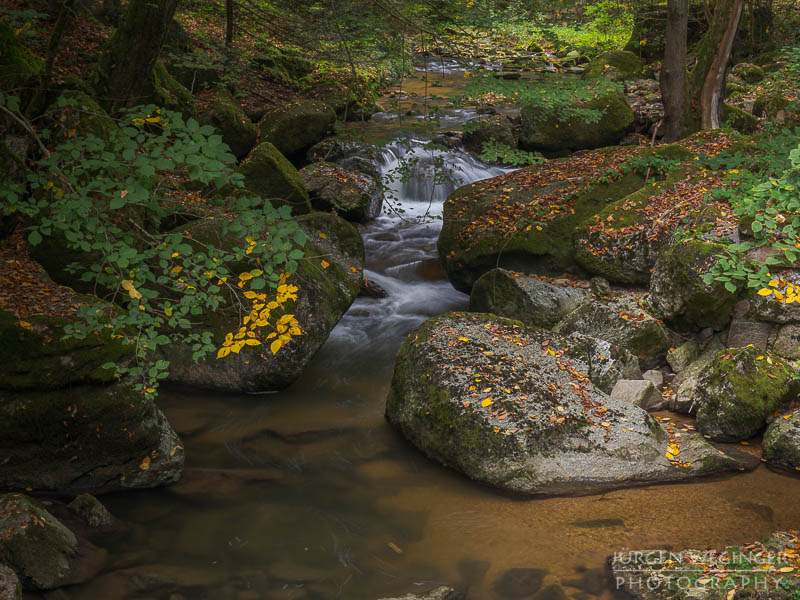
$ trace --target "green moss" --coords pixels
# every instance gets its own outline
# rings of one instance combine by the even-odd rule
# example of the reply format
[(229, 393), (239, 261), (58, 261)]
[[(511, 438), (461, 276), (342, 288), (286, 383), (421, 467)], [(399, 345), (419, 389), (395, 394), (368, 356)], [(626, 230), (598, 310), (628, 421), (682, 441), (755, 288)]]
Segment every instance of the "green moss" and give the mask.
[(751, 84), (756, 83), (763, 80), (765, 76), (765, 73), (763, 68), (757, 65), (749, 63), (739, 63), (732, 70), (732, 74)]
[(756, 116), (764, 116), (769, 120), (777, 120), (781, 112), (786, 112), (789, 108), (790, 102), (781, 92), (773, 92), (771, 93), (765, 93), (759, 96), (756, 100), (753, 107), (753, 114)]
[(151, 75), (151, 82), (153, 89), (153, 102), (157, 105), (172, 110), (180, 111), (186, 118), (195, 114), (196, 110), (194, 99), (189, 91), (168, 72), (163, 62), (159, 58), (156, 62)]
[(722, 115), (724, 124), (746, 135), (754, 133), (758, 126), (758, 119), (751, 114), (737, 107), (726, 103), (724, 106)]
[(59, 108), (56, 102), (46, 109), (44, 114), (51, 128), (51, 140), (58, 141), (74, 136), (92, 135), (108, 141), (120, 131), (116, 123), (98, 103), (82, 91), (72, 90), (63, 90), (60, 95), (71, 103), (68, 107)]
[(43, 61), (35, 56), (19, 41), (11, 28), (4, 22), (0, 20), (0, 88), (6, 93), (19, 92), (20, 88), (30, 86), (31, 81), (40, 75), (44, 67)]
[(249, 120), (238, 102), (226, 88), (216, 88), (214, 100), (208, 111), (204, 112), (199, 119), (202, 123), (211, 125), (219, 130), (225, 143), (230, 147), (232, 153), (239, 158), (246, 156), (256, 143), (258, 133), (255, 124)]
[(296, 156), (301, 154), (330, 133), (336, 118), (334, 111), (327, 105), (318, 101), (310, 100), (300, 100), (268, 112), (259, 123), (260, 139), (264, 142), (270, 142), (282, 153), (287, 156)]
[(593, 78), (604, 77), (613, 81), (620, 81), (642, 77), (642, 63), (640, 58), (632, 52), (623, 50), (615, 50), (602, 53), (590, 61), (585, 70), (584, 78), (595, 79)]
[(310, 212), (311, 208), (309, 196), (297, 170), (277, 148), (269, 142), (261, 142), (248, 156), (236, 170), (244, 176), (247, 189), (269, 201), (275, 206), (290, 205), (294, 215)]

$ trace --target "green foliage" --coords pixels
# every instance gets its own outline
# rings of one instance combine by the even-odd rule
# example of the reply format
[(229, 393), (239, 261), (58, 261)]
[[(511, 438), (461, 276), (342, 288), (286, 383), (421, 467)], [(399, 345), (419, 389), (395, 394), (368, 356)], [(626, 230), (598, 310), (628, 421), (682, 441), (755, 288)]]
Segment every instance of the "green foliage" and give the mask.
[(589, 100), (623, 90), (622, 86), (604, 79), (592, 80), (580, 80), (562, 77), (547, 77), (539, 82), (509, 81), (497, 79), (493, 77), (476, 77), (467, 87), (462, 100), (466, 102), (503, 101), (514, 102), (529, 108), (538, 120), (545, 121), (555, 118), (559, 122), (567, 122), (573, 119), (588, 123), (598, 123), (603, 116), (603, 111), (583, 106)]
[(636, 173), (644, 177), (648, 177), (658, 178), (666, 176), (667, 173), (682, 163), (682, 159), (674, 158), (653, 152), (651, 153), (644, 153), (631, 158), (622, 164), (614, 168), (608, 169), (602, 172), (590, 182), (593, 184), (607, 184), (620, 180), (624, 176), (630, 173)]
[(0, 8), (0, 18), (10, 27), (14, 30), (15, 34), (18, 38), (23, 38), (34, 37), (36, 34), (36, 29), (40, 22), (49, 16), (32, 9), (16, 10)]
[(483, 143), (480, 157), (482, 161), (490, 163), (501, 163), (516, 166), (523, 166), (541, 163), (546, 159), (538, 152), (531, 152), (511, 147), (506, 144), (492, 140)]
[[(768, 270), (773, 266), (794, 266), (800, 256), (800, 130), (783, 130), (783, 141), (792, 140), (794, 147), (782, 154), (754, 161), (748, 156), (751, 169), (732, 168), (727, 171), (726, 180), (727, 186), (712, 190), (711, 197), (715, 200), (726, 200), (731, 203), (734, 213), (751, 234), (751, 238), (729, 246), (727, 255), (719, 257), (718, 261), (704, 277), (707, 282), (714, 280), (725, 282), (728, 289), (736, 289), (733, 280), (745, 281), (750, 288), (768, 288), (772, 279)], [(759, 265), (754, 265), (746, 259), (746, 253), (753, 248), (770, 248), (773, 252)], [(709, 161), (716, 164), (724, 164), (742, 155), (737, 151), (730, 155)]]
[[(0, 184), (3, 214), (22, 213), (26, 218), (29, 243), (36, 245), (49, 235), (86, 256), (85, 264), (71, 265), (77, 276), (93, 287), (104, 303), (80, 308), (78, 320), (69, 327), (68, 334), (80, 340), (93, 331), (106, 329), (135, 347), (137, 361), (132, 365), (113, 364), (118, 374), (139, 377), (147, 394), (154, 395), (159, 381), (167, 376), (168, 362), (154, 359), (159, 348), (172, 343), (190, 343), (195, 361), (216, 350), (210, 333), (193, 331), (193, 320), (230, 302), (246, 311), (250, 303), (242, 299), (245, 292), (236, 280), (244, 270), (251, 290), (277, 289), (284, 275), (295, 271), (306, 236), (291, 218), (288, 206), (277, 210), (260, 198), (239, 191), (222, 200), (223, 193), (206, 193), (207, 203), (188, 204), (171, 195), (168, 177), (184, 175), (197, 185), (242, 188), (242, 178), (229, 167), (235, 159), (211, 126), (200, 126), (193, 118), (185, 122), (180, 114), (149, 107), (134, 108), (124, 114), (119, 132), (106, 141), (91, 134), (67, 137), (42, 158), (28, 176), (28, 189), (5, 181)], [(211, 218), (223, 244), (201, 243), (173, 224)], [(1, 98), (7, 110), (17, 113), (15, 98)], [(58, 105), (67, 106), (70, 102), (62, 98)]]

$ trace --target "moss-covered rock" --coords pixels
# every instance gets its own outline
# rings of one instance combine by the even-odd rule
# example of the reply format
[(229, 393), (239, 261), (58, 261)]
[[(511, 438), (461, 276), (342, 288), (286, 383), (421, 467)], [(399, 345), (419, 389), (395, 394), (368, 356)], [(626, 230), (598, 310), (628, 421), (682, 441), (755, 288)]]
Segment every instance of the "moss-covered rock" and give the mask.
[(705, 367), (698, 377), (698, 385), (695, 391), (695, 399), (697, 406), (697, 425), (699, 431), (717, 441), (732, 442), (749, 439), (761, 431), (774, 412), (784, 407), (790, 396), (792, 369), (786, 361), (774, 355), (763, 354), (761, 350), (753, 347), (744, 347), (720, 350), (711, 364)]
[(584, 73), (584, 78), (593, 79), (603, 77), (612, 81), (622, 81), (640, 78), (643, 70), (642, 66), (642, 62), (638, 55), (626, 50), (615, 50), (601, 53), (589, 62)]
[(576, 270), (573, 236), (575, 228), (610, 202), (628, 195), (643, 185), (645, 179), (637, 173), (629, 173), (616, 182), (590, 185), (591, 178), (606, 165), (621, 159), (619, 153), (625, 150), (616, 149), (599, 151), (575, 159), (555, 160), (464, 186), (451, 194), (444, 203), (442, 228), (437, 245), (440, 259), (450, 282), (459, 290), (469, 292), (476, 280), (484, 273), (498, 266), (509, 270), (533, 273), (559, 273)]
[(382, 209), (383, 195), (379, 183), (365, 174), (345, 170), (328, 163), (316, 163), (300, 169), (299, 174), (309, 193), (312, 205), (316, 210), (327, 211), (333, 210), (347, 220), (364, 223), (377, 217)]
[(0, 20), (0, 87), (5, 93), (17, 92), (28, 84), (43, 71), (44, 65), (43, 61), (34, 55), (19, 41), (12, 28)]
[(670, 345), (666, 331), (659, 321), (642, 307), (642, 298), (638, 295), (625, 293), (609, 300), (591, 299), (587, 300), (563, 319), (553, 330), (565, 336), (576, 332), (606, 341), (626, 349), (638, 358), (641, 365), (646, 369), (662, 364), (667, 350)]
[(708, 327), (718, 330), (723, 329), (730, 320), (737, 295), (728, 291), (722, 281), (712, 281), (711, 285), (704, 282), (703, 277), (717, 261), (716, 257), (726, 249), (723, 245), (697, 240), (687, 240), (677, 244), (659, 258), (654, 266), (650, 284), (650, 300), (662, 318), (673, 326), (684, 330), (689, 329), (699, 330)]
[(290, 206), (294, 215), (309, 213), (311, 207), (308, 192), (297, 170), (277, 148), (269, 142), (263, 142), (252, 150), (245, 160), (239, 165), (237, 172), (244, 176), (246, 188), (267, 200), (276, 207), (284, 205)]
[(107, 140), (118, 134), (120, 130), (117, 124), (99, 104), (84, 92), (75, 90), (63, 90), (60, 95), (66, 103), (60, 100), (49, 106), (44, 113), (51, 131), (51, 140), (57, 143), (69, 138), (77, 136), (93, 135), (102, 139)]
[(35, 590), (46, 590), (87, 581), (97, 575), (105, 561), (105, 553), (84, 540), (80, 539), (38, 502), (21, 494), (2, 494), (0, 498), (0, 561), (10, 565), (22, 580), (24, 588)]
[(259, 123), (260, 141), (265, 142), (270, 142), (283, 154), (290, 157), (302, 156), (308, 149), (328, 135), (336, 119), (335, 112), (327, 105), (318, 101), (310, 100), (299, 100), (267, 112)]
[(800, 412), (794, 411), (776, 418), (766, 430), (763, 440), (763, 454), (765, 459), (772, 464), (788, 468), (800, 470)]
[(151, 75), (152, 101), (157, 105), (168, 109), (177, 111), (182, 113), (186, 119), (196, 113), (196, 107), (194, 99), (189, 91), (167, 71), (166, 67), (160, 59), (156, 61)]
[(748, 135), (754, 133), (758, 126), (758, 119), (753, 115), (735, 106), (726, 103), (723, 108), (722, 112), (723, 124), (730, 127), (743, 134)]
[(753, 115), (757, 117), (763, 117), (770, 121), (783, 122), (790, 107), (790, 101), (780, 92), (768, 92), (760, 95), (756, 98), (753, 107)]
[(108, 386), (82, 385), (48, 391), (0, 392), (0, 451), (5, 458), (3, 468), (0, 472), (0, 488), (66, 492), (75, 491), (90, 491), (97, 493), (133, 488), (153, 487), (178, 481), (183, 465), (183, 446), (161, 411), (132, 384), (125, 382)]
[(232, 153), (238, 158), (246, 156), (254, 146), (257, 140), (258, 132), (256, 127), (245, 114), (241, 106), (234, 96), (225, 88), (220, 87), (215, 90), (214, 99), (208, 110), (199, 116), (199, 121), (204, 124), (210, 124), (219, 130), (225, 143), (230, 147)]
[(690, 436), (680, 441), (682, 466), (666, 458), (668, 436), (655, 419), (638, 407), (622, 405), (594, 387), (586, 377), (587, 365), (580, 360), (566, 356), (560, 340), (549, 331), (526, 328), (518, 322), (479, 313), (447, 314), (430, 319), (411, 334), (399, 351), (386, 408), (387, 419), (413, 444), (432, 458), (484, 484), (521, 494), (580, 494), (640, 484), (685, 479), (705, 474), (739, 468), (733, 459), (718, 460), (718, 453), (699, 436)]
[(99, 528), (104, 529), (112, 526), (114, 522), (114, 518), (105, 506), (94, 496), (90, 494), (79, 494), (73, 501), (69, 503), (68, 508), (74, 513), (80, 517), (83, 522), (91, 528), (95, 529)]
[[(114, 370), (103, 369), (102, 365), (108, 362), (127, 363), (133, 356), (133, 348), (113, 339), (110, 332), (106, 330), (91, 333), (82, 340), (70, 338), (64, 339), (64, 328), (71, 322), (65, 318), (33, 316), (22, 322), (10, 313), (0, 310), (0, 390), (53, 390), (79, 384), (107, 384), (115, 381)], [(95, 303), (97, 298), (85, 297), (80, 299), (87, 304)]]
[(740, 63), (735, 65), (731, 71), (734, 76), (738, 77), (748, 83), (757, 83), (763, 80), (765, 76), (765, 73), (763, 68), (757, 65), (750, 63)]
[(478, 155), (482, 153), (484, 144), (493, 141), (506, 145), (512, 148), (516, 148), (519, 140), (519, 132), (507, 115), (500, 114), (470, 121), (464, 126), (463, 140), (464, 146), (469, 150)]
[(0, 564), (0, 600), (22, 600), (22, 587), (16, 574), (11, 568), (3, 564)]
[[(328, 213), (312, 213), (298, 218), (299, 225), (307, 232), (309, 240), (304, 249), (307, 258), (300, 260), (298, 271), (287, 281), (299, 288), (297, 301), (289, 301), (286, 311), (296, 316), (304, 333), (294, 337), (274, 355), (265, 346), (247, 346), (240, 352), (218, 360), (214, 356), (195, 363), (190, 349), (183, 345), (173, 345), (164, 350), (164, 357), (171, 362), (169, 381), (201, 388), (240, 392), (251, 392), (283, 389), (296, 380), (358, 294), (361, 287), (364, 252), (363, 242), (357, 230), (343, 219)], [(215, 312), (201, 316), (195, 329), (212, 331), (215, 345), (221, 346), (226, 334), (239, 329), (241, 316), (236, 308), (222, 307)], [(204, 223), (188, 227), (193, 238), (200, 242), (211, 239), (220, 244), (214, 224)], [(222, 240), (222, 248), (228, 243), (235, 244), (238, 240)]]
[(602, 115), (597, 122), (589, 122), (580, 118), (565, 119), (554, 112), (545, 112), (525, 106), (521, 111), (521, 119), (520, 146), (526, 150), (553, 153), (610, 146), (618, 142), (634, 122), (634, 114), (622, 93), (610, 92), (588, 101), (581, 107), (601, 111)]
[(474, 312), (483, 312), (521, 321), (527, 325), (536, 327), (551, 328), (580, 305), (586, 296), (584, 292), (569, 285), (558, 286), (534, 277), (501, 269), (494, 269), (481, 276), (473, 286), (470, 297), (470, 310)]

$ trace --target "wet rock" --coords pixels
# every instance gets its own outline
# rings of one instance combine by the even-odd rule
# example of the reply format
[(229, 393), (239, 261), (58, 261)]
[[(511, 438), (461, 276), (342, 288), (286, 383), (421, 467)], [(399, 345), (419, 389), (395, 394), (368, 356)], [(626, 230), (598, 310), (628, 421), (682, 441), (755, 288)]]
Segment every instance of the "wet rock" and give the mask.
[(440, 586), (427, 592), (412, 594), (407, 594), (403, 596), (388, 598), (383, 598), (379, 600), (463, 600), (464, 596), (453, 588), (446, 586)]
[(382, 159), (382, 149), (376, 146), (357, 141), (346, 141), (333, 138), (329, 138), (317, 143), (308, 150), (306, 157), (309, 163), (327, 162), (336, 164), (342, 168), (361, 173), (370, 177), (378, 179), (380, 175), (377, 165)]
[(0, 600), (22, 600), (22, 587), (16, 574), (14, 571), (5, 565), (0, 564)]
[(609, 394), (619, 379), (640, 379), (641, 375), (638, 359), (628, 350), (603, 340), (578, 333), (572, 333), (564, 339), (562, 346), (569, 349), (568, 354), (585, 362), (588, 366), (588, 373), (590, 381), (599, 389)]
[[(119, 569), (107, 572), (94, 579), (82, 588), (82, 592), (86, 598), (118, 598), (120, 590), (125, 590), (125, 598), (137, 599), (162, 598), (170, 598), (171, 593), (190, 598), (196, 596), (197, 590), (221, 587), (227, 579), (220, 569), (208, 568), (203, 569), (183, 567), (166, 564), (147, 564), (129, 568)], [(211, 596), (218, 599), (222, 596)]]
[[(672, 384), (676, 394), (669, 399), (669, 409), (684, 414), (696, 414), (696, 390), (699, 384), (699, 376), (707, 366), (713, 362), (717, 354), (724, 346), (718, 337), (713, 337), (703, 350), (702, 354), (698, 356), (699, 348), (695, 342), (688, 342), (676, 350), (682, 354), (688, 350), (688, 356), (677, 355), (673, 357), (675, 364), (681, 368)], [(680, 350), (688, 344), (694, 344), (683, 351)], [(666, 360), (670, 361), (670, 353)]]
[(695, 341), (689, 341), (668, 352), (666, 358), (668, 364), (675, 373), (680, 373), (696, 360), (700, 351), (700, 346)]
[(359, 297), (374, 298), (378, 299), (388, 297), (388, 292), (379, 285), (377, 283), (364, 279), (358, 294)]
[(246, 115), (238, 101), (226, 87), (216, 87), (214, 93), (214, 98), (208, 110), (198, 116), (198, 120), (203, 124), (209, 124), (219, 130), (223, 140), (230, 148), (231, 152), (240, 159), (247, 155), (256, 144), (258, 133), (256, 126)]
[(680, 442), (682, 466), (671, 463), (665, 456), (668, 437), (657, 421), (639, 407), (623, 405), (596, 388), (589, 380), (587, 364), (546, 343), (554, 334), (545, 330), (524, 327), (521, 323), (480, 313), (448, 313), (427, 321), (411, 334), (398, 353), (386, 410), (387, 419), (428, 456), (482, 483), (523, 494), (582, 494), (632, 485), (684, 479), (739, 468), (739, 462), (720, 455), (700, 435), (687, 436)]
[(601, 298), (610, 297), (612, 292), (610, 284), (607, 279), (600, 277), (592, 277), (590, 281), (591, 289), (592, 293)]
[(789, 324), (781, 327), (778, 332), (775, 340), (772, 346), (771, 351), (780, 356), (792, 360), (800, 359), (800, 325)]
[(728, 333), (727, 342), (727, 346), (732, 348), (752, 345), (761, 350), (766, 350), (774, 327), (768, 323), (755, 322), (738, 319), (734, 319), (731, 323)]
[(66, 492), (87, 490), (97, 493), (133, 488), (145, 488), (174, 483), (180, 476), (184, 459), (182, 443), (161, 412), (152, 401), (141, 394), (139, 386), (124, 382), (108, 386), (73, 386), (57, 391), (4, 393), (0, 398), (0, 455), (4, 456), (0, 477), (0, 488)]
[(20, 578), (25, 589), (46, 590), (68, 585), (86, 582), (94, 577), (105, 563), (106, 553), (86, 541), (77, 537), (38, 502), (21, 494), (0, 494), (0, 528), (4, 534), (0, 539), (0, 562), (10, 565)]
[(669, 347), (669, 341), (666, 331), (658, 321), (640, 306), (638, 296), (631, 294), (623, 294), (618, 298), (605, 302), (594, 299), (587, 300), (554, 327), (554, 331), (563, 335), (576, 332), (604, 340), (628, 350), (638, 358), (640, 365), (646, 368), (656, 366), (663, 362), (664, 355)]
[[(296, 317), (304, 333), (294, 337), (274, 355), (262, 346), (246, 346), (237, 354), (218, 361), (214, 355), (195, 363), (189, 346), (173, 344), (164, 350), (164, 357), (170, 361), (169, 380), (180, 384), (224, 391), (250, 392), (283, 389), (297, 379), (361, 290), (364, 253), (363, 241), (355, 226), (330, 213), (312, 213), (295, 218), (309, 239), (303, 249), (306, 256), (325, 258), (299, 261), (298, 270), (286, 282), (297, 287), (297, 299), (288, 301), (286, 310)], [(238, 329), (241, 323), (238, 309), (220, 307), (216, 312), (198, 318), (197, 330), (206, 329), (212, 331), (215, 346), (221, 346), (227, 333)], [(204, 223), (188, 230), (196, 241), (212, 240), (223, 247), (227, 244), (243, 244), (238, 240), (219, 240), (215, 224)]]
[(379, 215), (382, 207), (383, 195), (379, 184), (374, 180), (360, 173), (345, 170), (328, 163), (316, 163), (300, 169), (299, 174), (309, 193), (312, 205), (315, 209), (323, 211), (334, 211), (346, 220), (364, 223), (373, 219)]
[(81, 517), (84, 522), (91, 528), (108, 528), (114, 524), (114, 518), (104, 505), (95, 497), (89, 494), (80, 494), (67, 506), (74, 512)]
[(527, 598), (540, 590), (547, 571), (542, 569), (526, 568), (514, 568), (508, 570), (494, 582), (493, 588), (499, 597), (504, 598)]
[(488, 142), (497, 142), (513, 148), (517, 148), (519, 133), (508, 116), (502, 114), (471, 121), (465, 125), (463, 137), (463, 144), (469, 150), (478, 155), (483, 152), (483, 145)]
[(548, 152), (571, 151), (611, 146), (620, 140), (634, 120), (634, 115), (623, 94), (615, 91), (611, 91), (599, 95), (585, 103), (585, 108), (601, 111), (602, 115), (598, 121), (592, 122), (576, 117), (564, 118), (559, 113), (545, 114), (538, 110), (523, 106), (521, 113), (521, 128), (519, 144), (524, 150)]
[(517, 319), (528, 325), (551, 328), (567, 315), (578, 307), (585, 298), (585, 293), (578, 289), (566, 286), (558, 286), (524, 274), (500, 269), (494, 269), (481, 276), (474, 285), (470, 297), (470, 311), (486, 312), (513, 319)]
[(800, 470), (800, 411), (795, 411), (776, 417), (766, 430), (763, 440), (763, 456), (769, 463), (787, 468)]
[(585, 78), (594, 78), (603, 77), (612, 81), (621, 81), (637, 79), (641, 77), (642, 73), (642, 62), (640, 58), (632, 52), (621, 50), (603, 52), (590, 61), (586, 68), (584, 75)]
[(678, 328), (694, 330), (709, 327), (720, 330), (729, 322), (737, 296), (725, 289), (723, 282), (714, 281), (710, 284), (706, 284), (703, 277), (717, 261), (716, 256), (726, 250), (723, 245), (696, 240), (688, 240), (679, 243), (663, 254), (655, 263), (650, 283), (650, 298), (654, 307), (668, 323)]
[(650, 381), (644, 380), (618, 380), (610, 394), (612, 398), (624, 404), (636, 405), (647, 411), (655, 411), (663, 409), (666, 404), (660, 393)]
[(642, 376), (642, 379), (649, 381), (657, 388), (659, 388), (663, 385), (664, 381), (663, 374), (660, 370), (650, 369), (652, 370), (645, 371)]
[(762, 354), (760, 349), (752, 347), (724, 349), (716, 354), (712, 362), (703, 368), (699, 375), (694, 395), (697, 406), (697, 426), (699, 431), (717, 441), (734, 442), (751, 438), (764, 428), (766, 421), (774, 412), (783, 408), (790, 396), (791, 388), (792, 369), (784, 360), (774, 355)]
[(275, 146), (269, 142), (263, 142), (252, 150), (245, 160), (239, 165), (237, 172), (244, 176), (244, 181), (246, 188), (277, 207), (286, 205), (291, 207), (294, 215), (310, 213), (311, 207), (308, 192), (297, 170)]
[(323, 103), (313, 100), (299, 100), (267, 112), (258, 124), (260, 138), (262, 142), (270, 142), (284, 155), (292, 157), (303, 154), (310, 148), (329, 134), (336, 119), (333, 109)]

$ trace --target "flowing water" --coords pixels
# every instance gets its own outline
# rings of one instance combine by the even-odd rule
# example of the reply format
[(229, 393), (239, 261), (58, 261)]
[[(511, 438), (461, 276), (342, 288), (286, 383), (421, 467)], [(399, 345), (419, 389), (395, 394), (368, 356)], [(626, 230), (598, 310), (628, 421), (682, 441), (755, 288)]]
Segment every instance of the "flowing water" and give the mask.
[[(300, 380), (285, 392), (253, 397), (183, 391), (162, 393), (159, 402), (186, 445), (187, 466), (182, 482), (169, 488), (112, 495), (104, 499), (112, 512), (129, 523), (129, 531), (106, 541), (112, 555), (112, 567), (93, 583), (69, 589), (69, 599), (82, 600), (140, 598), (232, 600), (341, 598), (370, 600), (425, 589), (439, 582), (466, 586), (472, 599), (532, 598), (541, 587), (538, 598), (612, 598), (603, 574), (606, 556), (621, 549), (702, 547), (752, 541), (772, 531), (796, 527), (800, 521), (800, 479), (760, 468), (753, 472), (690, 484), (653, 486), (576, 498), (518, 499), (483, 487), (424, 458), (389, 427), (382, 417), (396, 350), (408, 332), (429, 316), (468, 304), (466, 296), (455, 291), (437, 271), (434, 258), (439, 222), (415, 218), (439, 214), (448, 186), (432, 186), (424, 171), (436, 161), (421, 146), (396, 144), (384, 154), (383, 172), (394, 170), (401, 158), (418, 158), (416, 178), (391, 184), (406, 210), (405, 219), (386, 213), (364, 229), (368, 279), (389, 293), (382, 299), (358, 298)], [(456, 152), (443, 156), (465, 183), (502, 172)]]

